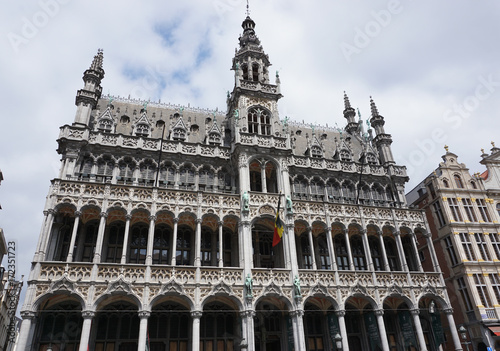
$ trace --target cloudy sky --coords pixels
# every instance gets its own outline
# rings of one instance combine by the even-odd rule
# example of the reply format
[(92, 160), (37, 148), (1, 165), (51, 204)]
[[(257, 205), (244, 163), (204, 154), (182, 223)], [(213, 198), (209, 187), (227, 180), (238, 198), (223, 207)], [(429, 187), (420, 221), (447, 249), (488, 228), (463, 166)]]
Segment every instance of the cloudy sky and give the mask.
[[(407, 187), (408, 192), (438, 165), (446, 143), (473, 172), (485, 170), (479, 163), (482, 148), (489, 150), (493, 140), (499, 144), (500, 84), (500, 48), (498, 41), (500, 30), (500, 3), (492, 0), (476, 1), (452, 0), (328, 1), (250, 0), (251, 16), (257, 24), (256, 31), (273, 65), (272, 70), (279, 70), (284, 97), (280, 102), (280, 116), (322, 125), (343, 125), (343, 90), (347, 92), (353, 106), (359, 108), (363, 119), (369, 118), (369, 96), (373, 97), (386, 121), (385, 130), (393, 136), (393, 150), (397, 163), (406, 165), (411, 179)], [(108, 94), (224, 110), (226, 91), (232, 89), (234, 79), (230, 68), (246, 7), (245, 0), (201, 0), (141, 2), (126, 0), (99, 1), (41, 0), (37, 1), (2, 1), (0, 15), (0, 93), (3, 111), (0, 128), (0, 167), (5, 178), (0, 187), (0, 226), (4, 229), (7, 241), (18, 240), (18, 273), (27, 276), (40, 230), (44, 205), (50, 182), (58, 174), (59, 160), (56, 150), (59, 127), (73, 121), (76, 109), (74, 103), (76, 91), (83, 87), (82, 74), (89, 66), (98, 48), (104, 49), (104, 68), (103, 93)]]

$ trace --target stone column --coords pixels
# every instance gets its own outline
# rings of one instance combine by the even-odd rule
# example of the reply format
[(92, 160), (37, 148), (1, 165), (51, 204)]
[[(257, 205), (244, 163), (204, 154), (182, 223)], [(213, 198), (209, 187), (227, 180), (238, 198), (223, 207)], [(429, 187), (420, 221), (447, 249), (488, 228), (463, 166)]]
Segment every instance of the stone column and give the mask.
[(196, 220), (195, 245), (195, 251), (194, 266), (200, 267), (201, 263), (201, 225), (202, 219), (198, 218)]
[(374, 271), (373, 261), (372, 258), (369, 243), (366, 230), (365, 229), (361, 229), (360, 232), (362, 239), (363, 245), (365, 252), (365, 256), (367, 260), (367, 267), (369, 271)]
[(419, 272), (423, 272), (423, 269), (420, 258), (418, 254), (418, 250), (414, 233), (411, 234), (408, 234), (412, 236), (411, 237), (412, 248), (414, 252), (415, 257)]
[(192, 323), (192, 350), (200, 350), (200, 320), (202, 315), (202, 311), (192, 311), (191, 314), (193, 320)]
[[(263, 193), (267, 193), (267, 189), (266, 176), (265, 172), (266, 162), (263, 163), (265, 164), (261, 164), (261, 175), (262, 191)], [(260, 124), (259, 122), (259, 126), (260, 128)]]
[(223, 267), (224, 265), (224, 260), (223, 255), (224, 257), (223, 244), (223, 221), (219, 221), (218, 223), (218, 227), (219, 233), (218, 231), (219, 243), (219, 248), (218, 246), (219, 256), (218, 265), (219, 267)]
[(75, 218), (73, 227), (72, 232), (67, 258), (68, 263), (72, 262), (73, 258), (73, 251), (75, 244), (77, 234), (78, 230), (80, 215), (81, 217), (81, 212), (79, 211), (75, 211)]
[(32, 321), (35, 317), (35, 313), (31, 311), (24, 311), (20, 313), (23, 319), (21, 324), (19, 333), (18, 337), (17, 346), (16, 350), (21, 351), (26, 351), (31, 350), (31, 342), (28, 342)]
[(329, 254), (331, 262), (331, 269), (335, 270), (333, 271), (338, 271), (335, 253), (332, 236), (332, 230), (330, 225), (326, 228), (327, 234), (327, 244), (329, 252)]
[(100, 263), (101, 261), (101, 254), (103, 243), (104, 235), (106, 224), (106, 219), (108, 214), (105, 212), (101, 212), (100, 217), (101, 215), (98, 231), (95, 250), (93, 259), (93, 263)]
[(309, 225), (307, 228), (308, 238), (312, 260), (312, 268), (313, 270), (317, 270), (317, 267), (315, 253), (312, 234), (312, 229)]
[(83, 323), (80, 341), (79, 350), (80, 351), (88, 351), (89, 338), (90, 336), (92, 320), (95, 314), (95, 312), (91, 311), (82, 311)]
[(397, 230), (394, 234), (396, 238), (396, 244), (401, 265), (403, 271), (407, 272), (408, 270), (408, 268), (405, 256), (401, 239), (399, 230), (398, 232)]
[(346, 228), (345, 232), (344, 237), (345, 235), (346, 246), (348, 254), (349, 266), (350, 270), (354, 271), (355, 269), (353, 261), (352, 253), (349, 238), (348, 230)]
[(239, 221), (239, 255), (240, 263), (239, 267), (244, 267), (244, 276), (252, 272), (251, 270), (254, 266), (252, 251), (252, 235), (250, 221), (245, 219)]
[(38, 246), (39, 250), (38, 251), (38, 255), (37, 259), (41, 261), (45, 259), (46, 250), (50, 239), (50, 234), (52, 230), (52, 226), (54, 218), (56, 211), (52, 209), (48, 209), (50, 210), (44, 211), (44, 215), (46, 216), (45, 225), (42, 230), (39, 240)]
[(378, 310), (374, 311), (376, 316), (379, 329), (379, 334), (381, 339), (383, 351), (390, 351), (387, 336), (384, 319), (383, 316), (384, 312), (383, 309)]
[(149, 218), (150, 222), (149, 226), (148, 235), (147, 247), (146, 262), (145, 260), (146, 265), (151, 265), (152, 263), (153, 246), (154, 242), (154, 236), (155, 226), (156, 216), (152, 214)]
[(247, 348), (248, 351), (254, 351), (255, 349), (254, 323), (255, 311), (251, 310), (248, 310), (243, 313), (243, 316), (245, 320), (246, 328), (243, 329), (244, 335), (242, 336), (245, 340), (243, 341), (246, 342)]
[(126, 221), (124, 234), (123, 245), (122, 251), (121, 264), (125, 264), (127, 259), (127, 254), (129, 242), (129, 240), (130, 222), (132, 217), (130, 214), (126, 214)]
[(305, 331), (304, 333), (303, 317), (304, 311), (302, 310), (297, 310), (291, 313), (294, 323), (296, 326), (296, 334), (294, 337), (295, 345), (295, 349), (298, 350), (306, 350)]
[(446, 316), (448, 323), (449, 328), (451, 333), (453, 342), (455, 349), (455, 351), (461, 351), (463, 350), (462, 345), (460, 340), (455, 322), (453, 316), (453, 309), (451, 308), (445, 308), (443, 310)]
[(173, 232), (171, 249), (172, 253), (172, 260), (171, 265), (174, 266), (176, 265), (176, 251), (177, 235), (179, 218), (173, 218), (174, 226)]
[(428, 248), (430, 253), (431, 259), (433, 264), (434, 272), (441, 272), (439, 265), (438, 259), (436, 254), (432, 239), (432, 235), (430, 232), (426, 232), (424, 235), (426, 239), (427, 245)]
[(138, 346), (138, 351), (145, 351), (146, 349), (146, 345), (148, 341), (147, 338), (147, 333), (148, 319), (150, 315), (150, 311), (140, 311), (138, 315), (139, 315), (140, 321), (139, 331)]
[(342, 342), (343, 347), (343, 351), (349, 351), (348, 336), (346, 327), (345, 322), (345, 317), (346, 311), (344, 310), (337, 310), (336, 313), (338, 320), (340, 332), (340, 334), (342, 338), (343, 344)]
[(420, 346), (419, 350), (422, 351), (427, 351), (425, 340), (420, 320), (419, 313), (420, 313), (419, 309), (413, 309), (412, 308), (411, 313), (413, 317), (415, 329), (417, 336), (418, 342)]
[(388, 260), (384, 241), (382, 232), (378, 232), (377, 234), (379, 235), (381, 249), (383, 260), (384, 266), (384, 270), (386, 271), (390, 271), (390, 266)]

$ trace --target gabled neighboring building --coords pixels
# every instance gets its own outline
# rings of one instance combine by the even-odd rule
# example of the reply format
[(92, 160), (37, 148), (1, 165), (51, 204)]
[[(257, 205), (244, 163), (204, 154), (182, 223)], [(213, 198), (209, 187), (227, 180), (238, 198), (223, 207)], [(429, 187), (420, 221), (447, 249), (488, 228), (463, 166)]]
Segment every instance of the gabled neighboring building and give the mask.
[[(491, 194), (499, 194), (494, 190), (488, 190), (487, 186), (496, 186), (493, 168), (488, 181), (484, 181), (478, 173), (471, 175), (466, 165), (458, 161), (458, 156), (446, 148), (446, 152), (438, 168), (406, 196), (409, 204), (425, 210), (430, 227), (434, 244), (445, 279), (450, 299), (454, 304), (454, 314), (457, 324), (464, 325), (473, 344), (474, 350), (485, 350), (487, 346), (496, 349), (500, 348), (500, 232), (499, 217)], [(483, 163), (495, 164), (494, 158), (487, 158), (483, 152)], [(425, 252), (426, 244), (421, 242), (418, 250)], [(494, 148), (495, 153), (500, 150)]]

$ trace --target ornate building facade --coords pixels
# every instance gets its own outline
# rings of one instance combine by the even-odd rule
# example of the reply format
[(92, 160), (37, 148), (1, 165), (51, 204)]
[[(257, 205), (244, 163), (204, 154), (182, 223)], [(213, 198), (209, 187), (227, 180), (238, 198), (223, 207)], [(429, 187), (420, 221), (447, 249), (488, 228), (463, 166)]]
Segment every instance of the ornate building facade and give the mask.
[[(493, 195), (498, 195), (498, 180), (495, 168), (499, 150), (493, 144), (492, 155), (483, 152), (481, 163), (486, 164), (488, 169), (482, 176), (478, 173), (471, 175), (466, 165), (458, 162), (458, 156), (447, 149), (438, 168), (413, 190), (408, 195), (408, 202), (425, 210), (431, 230), (433, 239), (449, 292), (450, 300), (455, 301), (455, 321), (466, 329), (464, 342), (472, 342), (474, 350), (500, 349), (500, 234), (499, 215), (497, 211), (500, 198), (493, 199)], [(418, 249), (425, 250), (425, 244)]]
[[(232, 65), (235, 81), (233, 89), (227, 96), (227, 113), (200, 109), (101, 96), (104, 73), (101, 50), (83, 76), (84, 86), (76, 95), (77, 114), (73, 123), (62, 127), (58, 141), (62, 164), (59, 177), (52, 180), (44, 212), (45, 217), (33, 262), (23, 309), (18, 350), (145, 350), (146, 346), (151, 350), (333, 350), (337, 334), (346, 350), (437, 350), (441, 344), (445, 349), (461, 350), (445, 285), (422, 211), (408, 209), (404, 193), (406, 167), (396, 165), (391, 152), (391, 136), (384, 131), (384, 120), (371, 100), (371, 117), (367, 132), (344, 94), (346, 127), (342, 130), (301, 124), (279, 119), (278, 102), (282, 96), (278, 74), (273, 85), (270, 81), (270, 63), (255, 33), (253, 20), (247, 16)], [(417, 250), (417, 241), (429, 243), (432, 268), (424, 271)], [(281, 243), (272, 247), (274, 224), (277, 210), (285, 224)]]

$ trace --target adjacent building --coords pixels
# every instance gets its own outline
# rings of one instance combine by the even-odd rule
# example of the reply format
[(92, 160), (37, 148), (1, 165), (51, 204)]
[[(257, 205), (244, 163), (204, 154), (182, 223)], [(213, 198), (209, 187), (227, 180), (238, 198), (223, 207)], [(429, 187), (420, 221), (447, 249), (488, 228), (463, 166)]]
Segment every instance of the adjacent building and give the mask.
[[(73, 122), (61, 127), (57, 148), (63, 162), (59, 176), (52, 180), (44, 212), (44, 220), (32, 266), (23, 308), (18, 350), (159, 350), (332, 350), (341, 341), (343, 350), (461, 350), (450, 303), (423, 211), (408, 208), (404, 194), (407, 170), (393, 159), (390, 134), (385, 132), (385, 121), (372, 99), (370, 124), (364, 126), (344, 93), (344, 129), (302, 124), (279, 117), (278, 102), (282, 97), (279, 75), (271, 82), (271, 64), (255, 32), (255, 22), (247, 16), (232, 63), (235, 84), (227, 97), (227, 112), (102, 96), (103, 54), (100, 50), (83, 76), (84, 86), (76, 95), (77, 112)], [(424, 261), (433, 263), (426, 269), (417, 253), (417, 243), (427, 243), (429, 252)], [(276, 246), (272, 246), (276, 222), (282, 223), (284, 235)]]
[[(499, 205), (498, 159), (500, 149), (493, 146), (491, 155), (483, 153), (481, 162), (489, 168), (481, 177), (480, 173), (471, 174), (466, 165), (458, 161), (458, 156), (446, 148), (446, 152), (437, 169), (407, 195), (408, 202), (425, 210), (430, 227), (434, 244), (445, 279), (450, 298), (455, 308), (455, 322), (466, 327), (466, 342), (473, 342), (473, 350), (500, 349), (500, 230), (498, 209)], [(421, 242), (419, 248), (423, 253), (427, 250), (425, 243)]]

